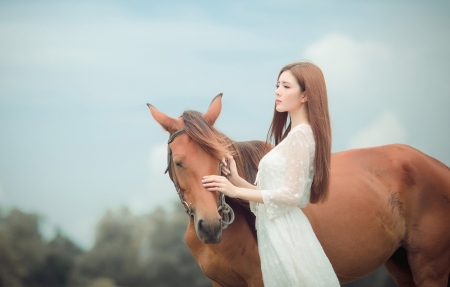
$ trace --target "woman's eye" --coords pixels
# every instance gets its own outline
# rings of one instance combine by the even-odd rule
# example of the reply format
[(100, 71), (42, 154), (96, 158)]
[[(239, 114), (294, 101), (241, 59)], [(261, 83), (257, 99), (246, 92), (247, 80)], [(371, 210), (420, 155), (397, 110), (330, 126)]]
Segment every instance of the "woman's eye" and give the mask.
[(179, 167), (182, 167), (182, 164), (178, 162), (176, 162), (175, 165)]
[(288, 86), (284, 86), (284, 88), (288, 89), (289, 87)]
[(277, 85), (274, 86), (278, 89), (279, 87), (278, 83)]

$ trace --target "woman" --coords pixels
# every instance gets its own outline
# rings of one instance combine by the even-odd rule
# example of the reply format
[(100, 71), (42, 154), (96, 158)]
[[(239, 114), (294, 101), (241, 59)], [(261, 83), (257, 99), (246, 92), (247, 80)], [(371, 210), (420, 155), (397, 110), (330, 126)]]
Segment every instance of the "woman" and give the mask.
[(327, 95), (324, 77), (319, 67), (309, 62), (295, 62), (282, 68), (278, 77), (275, 111), (268, 135), (268, 141), (274, 140), (275, 147), (261, 159), (255, 186), (247, 182), (238, 175), (233, 158), (228, 155), (229, 169), (224, 167), (223, 172), (231, 177), (229, 181), (225, 177), (212, 175), (203, 177), (203, 186), (210, 191), (220, 191), (230, 197), (239, 198), (250, 201), (250, 206), (256, 217), (256, 227), (258, 235), (258, 246), (264, 283), (265, 287), (280, 286), (340, 286), (337, 277), (314, 232), (308, 219), (301, 209), (309, 203), (319, 203), (327, 198), (329, 186), (329, 172), (331, 149), (331, 133)]

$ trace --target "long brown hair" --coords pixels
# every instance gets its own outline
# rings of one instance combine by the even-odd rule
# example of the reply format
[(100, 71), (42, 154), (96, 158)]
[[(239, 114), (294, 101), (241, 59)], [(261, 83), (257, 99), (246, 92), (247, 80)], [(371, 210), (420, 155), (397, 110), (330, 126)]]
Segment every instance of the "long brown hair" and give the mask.
[[(302, 92), (305, 91), (307, 99), (306, 103), (309, 115), (310, 124), (314, 135), (315, 143), (314, 172), (314, 176), (311, 188), (310, 203), (324, 202), (327, 197), (329, 192), (330, 170), (331, 146), (331, 129), (327, 93), (324, 76), (320, 68), (311, 62), (294, 62), (283, 67), (279, 73), (278, 78), (284, 71), (290, 71), (296, 78)], [(287, 135), (291, 129), (291, 122), (288, 123), (288, 112), (278, 112), (275, 107), (273, 119), (268, 132), (267, 138), (267, 142), (273, 142), (277, 146)]]

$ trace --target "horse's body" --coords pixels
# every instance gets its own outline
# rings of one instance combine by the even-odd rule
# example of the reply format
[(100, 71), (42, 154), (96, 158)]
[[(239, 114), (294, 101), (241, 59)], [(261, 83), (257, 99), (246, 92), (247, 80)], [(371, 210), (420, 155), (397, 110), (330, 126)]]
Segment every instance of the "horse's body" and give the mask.
[[(303, 209), (334, 268), (342, 284), (365, 276), (384, 264), (398, 286), (447, 286), (450, 269), (450, 171), (447, 166), (413, 148), (403, 145), (391, 145), (379, 147), (352, 150), (332, 154), (330, 192), (328, 200), (320, 204), (310, 204)], [(254, 228), (254, 218), (248, 209), (237, 200), (227, 199), (237, 215), (235, 222), (219, 233), (213, 223), (207, 228), (207, 222), (218, 222), (214, 195), (201, 187), (201, 176), (218, 172), (213, 158), (198, 140), (190, 138), (188, 133), (173, 142), (171, 147), (178, 156), (174, 161), (183, 160), (184, 167), (178, 170), (180, 183), (193, 204), (197, 214), (191, 219), (186, 232), (186, 242), (205, 275), (213, 281), (213, 286), (263, 286), (256, 238)], [(236, 151), (239, 174), (252, 183), (257, 168), (255, 164), (267, 151), (261, 143), (254, 142), (254, 155), (249, 158), (247, 152), (240, 151), (242, 145), (249, 149), (248, 144), (234, 144), (231, 149)], [(151, 108), (153, 116), (170, 133), (183, 127), (183, 119), (167, 119)], [(219, 244), (205, 244), (199, 239), (206, 234), (212, 237), (216, 232)], [(212, 125), (221, 108), (214, 105), (215, 100), (203, 118), (210, 119), (211, 109), (215, 109)], [(194, 154), (198, 154), (198, 158), (187, 159)], [(196, 167), (190, 171), (189, 163)], [(209, 154), (211, 158), (205, 157), (203, 153)]]
[(450, 269), (450, 171), (447, 166), (413, 148), (403, 145), (390, 145), (380, 147), (352, 150), (332, 154), (331, 169), (330, 197), (324, 204), (309, 204), (304, 210), (310, 221), (316, 234), (342, 283), (352, 281), (368, 274), (384, 263), (398, 286), (446, 286)]

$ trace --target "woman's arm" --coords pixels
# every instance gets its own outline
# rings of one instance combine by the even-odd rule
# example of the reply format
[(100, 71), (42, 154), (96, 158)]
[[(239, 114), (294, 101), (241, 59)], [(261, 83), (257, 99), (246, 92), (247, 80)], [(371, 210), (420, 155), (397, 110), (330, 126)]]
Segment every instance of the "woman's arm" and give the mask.
[(260, 203), (264, 203), (263, 200), (262, 196), (262, 192), (260, 190), (256, 189), (256, 187), (252, 185), (253, 189), (242, 188), (238, 188), (237, 195), (236, 197), (239, 198), (246, 200)]
[(256, 190), (256, 186), (248, 182), (244, 179), (243, 178), (239, 178), (235, 183), (232, 182), (235, 186), (240, 188)]

